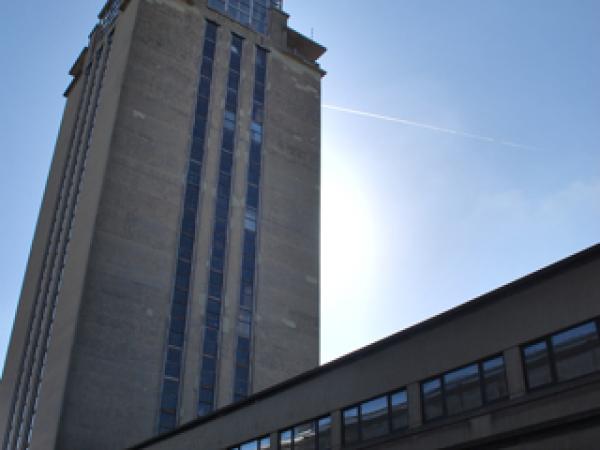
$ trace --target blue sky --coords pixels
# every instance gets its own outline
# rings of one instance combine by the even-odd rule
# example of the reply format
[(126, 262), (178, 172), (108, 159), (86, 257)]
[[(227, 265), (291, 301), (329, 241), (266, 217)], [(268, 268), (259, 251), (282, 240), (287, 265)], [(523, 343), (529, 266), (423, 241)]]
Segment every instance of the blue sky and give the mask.
[[(428, 128), (330, 109), (323, 109), (322, 312), (322, 360), (327, 361), (440, 312), (600, 241), (600, 126), (600, 2), (593, 0), (407, 0), (362, 2), (347, 0), (286, 0), (292, 26), (329, 47), (321, 62), (328, 73), (323, 82), (323, 104), (405, 120), (432, 127)], [(53, 3), (9, 2), (3, 6), (4, 21), (0, 34), (0, 56), (5, 63), (0, 82), (0, 201), (3, 209), (0, 231), (0, 357), (3, 361), (64, 101), (61, 95), (68, 82), (68, 69), (85, 43), (103, 1), (62, 0), (59, 6)], [(463, 134), (482, 136), (490, 140), (467, 137)], [(438, 127), (458, 133), (434, 131)]]

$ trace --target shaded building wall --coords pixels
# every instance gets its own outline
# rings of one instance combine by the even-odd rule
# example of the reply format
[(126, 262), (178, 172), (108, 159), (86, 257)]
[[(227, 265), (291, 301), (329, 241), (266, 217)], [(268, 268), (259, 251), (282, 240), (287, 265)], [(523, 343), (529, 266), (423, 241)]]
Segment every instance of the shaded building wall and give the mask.
[[(56, 311), (56, 320), (31, 449), (119, 449), (156, 434), (185, 184), (206, 19), (219, 23), (199, 208), (178, 420), (182, 422), (196, 418), (211, 244), (231, 33), (244, 37), (228, 238), (228, 266), (225, 276), (216, 407), (232, 403), (233, 393), (245, 207), (256, 46), (269, 50), (258, 228), (257, 267), (250, 394), (319, 365), (319, 207), (320, 71), (317, 66), (291, 54), (287, 48), (285, 13), (271, 12), (278, 31), (270, 36), (260, 35), (205, 7), (205, 2), (132, 0), (118, 17), (94, 122), (88, 157)], [(12, 385), (27, 326), (33, 287), (48, 229), (46, 216), (55, 207), (57, 184), (72, 123), (82, 86), (80, 79), (71, 88), (25, 282), (3, 385)], [(103, 44), (97, 41), (85, 57), (84, 67)]]

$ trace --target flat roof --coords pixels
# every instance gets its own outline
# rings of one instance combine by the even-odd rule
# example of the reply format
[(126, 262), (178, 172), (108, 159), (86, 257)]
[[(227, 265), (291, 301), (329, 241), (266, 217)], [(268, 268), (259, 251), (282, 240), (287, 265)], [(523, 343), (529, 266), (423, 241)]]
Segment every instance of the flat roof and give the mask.
[(585, 264), (594, 259), (600, 257), (600, 242), (570, 256), (493, 290), (455, 307), (380, 340), (318, 367), (252, 395), (244, 400), (224, 407), (206, 416), (191, 421), (171, 431), (147, 440), (129, 449), (140, 449), (190, 430), (253, 403), (327, 372), (366, 357), (371, 354), (395, 344), (416, 334), (428, 331), (459, 316), (468, 314), (482, 307), (525, 289), (539, 282), (555, 276), (558, 274)]

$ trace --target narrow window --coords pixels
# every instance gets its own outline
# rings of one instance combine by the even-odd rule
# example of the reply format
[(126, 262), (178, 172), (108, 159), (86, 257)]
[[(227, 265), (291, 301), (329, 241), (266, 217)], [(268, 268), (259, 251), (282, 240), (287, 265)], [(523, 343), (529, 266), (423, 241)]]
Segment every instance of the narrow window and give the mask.
[(323, 418), (318, 421), (318, 450), (331, 450), (331, 416)]
[(492, 402), (504, 398), (508, 395), (508, 391), (506, 378), (504, 358), (501, 355), (483, 362), (481, 366), (482, 368), (482, 377), (484, 385), (485, 402)]
[(354, 407), (344, 410), (343, 415), (343, 439), (345, 444), (351, 444), (360, 441), (359, 426), (359, 407)]
[(391, 407), (391, 420), (392, 430), (397, 430), (407, 428), (409, 424), (408, 419), (408, 404), (407, 391), (403, 390), (395, 393), (391, 395), (390, 399)]
[(479, 371), (477, 363), (448, 373), (444, 375), (444, 391), (446, 403), (447, 414), (451, 415), (470, 410), (479, 407), (483, 404), (479, 379)]
[(421, 387), (422, 393), (424, 417), (426, 421), (441, 417), (444, 415), (444, 408), (442, 392), (442, 385), (440, 377), (432, 380), (424, 382)]
[(362, 439), (366, 440), (382, 436), (389, 433), (388, 408), (388, 398), (385, 396), (366, 402), (361, 405), (361, 423)]
[(545, 340), (526, 346), (523, 350), (524, 361), (528, 387), (531, 389), (546, 385), (552, 382), (552, 374), (549, 353), (546, 341)]

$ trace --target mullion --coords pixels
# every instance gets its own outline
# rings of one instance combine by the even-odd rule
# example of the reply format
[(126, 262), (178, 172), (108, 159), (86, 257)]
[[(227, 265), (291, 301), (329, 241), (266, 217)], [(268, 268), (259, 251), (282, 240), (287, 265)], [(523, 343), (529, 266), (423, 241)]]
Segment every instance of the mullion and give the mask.
[(548, 351), (548, 359), (549, 361), (552, 380), (551, 384), (555, 384), (558, 382), (558, 378), (555, 359), (554, 348), (552, 342), (552, 335), (551, 335), (547, 337), (546, 336), (545, 340)]

